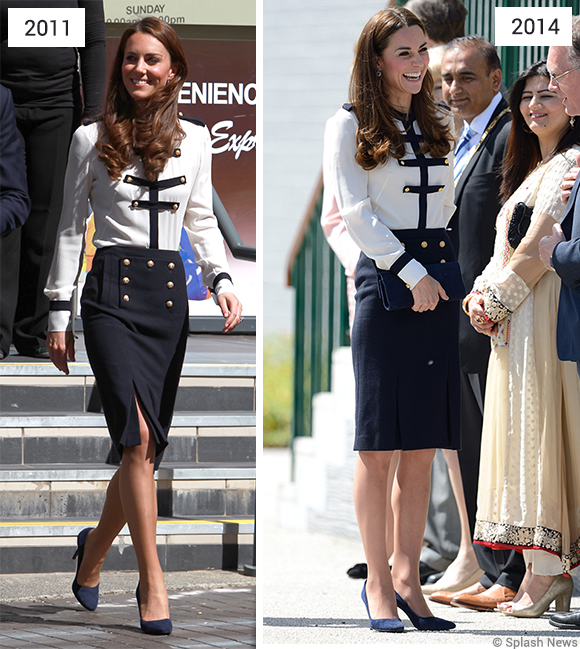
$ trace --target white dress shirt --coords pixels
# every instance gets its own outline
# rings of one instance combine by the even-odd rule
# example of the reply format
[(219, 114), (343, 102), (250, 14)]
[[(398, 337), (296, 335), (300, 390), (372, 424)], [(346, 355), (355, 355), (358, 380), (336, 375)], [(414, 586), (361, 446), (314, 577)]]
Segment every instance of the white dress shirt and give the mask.
[[(325, 177), (325, 183), (330, 183), (341, 215), (352, 238), (364, 253), (375, 261), (378, 268), (387, 269), (406, 251), (392, 230), (417, 228), (419, 224), (419, 196), (415, 193), (405, 193), (404, 186), (420, 186), (420, 169), (416, 167), (402, 166), (392, 157), (372, 170), (366, 171), (354, 160), (357, 149), (356, 134), (358, 122), (353, 112), (342, 108), (327, 122), (324, 143), (325, 168), (330, 170)], [(427, 194), (427, 229), (446, 227), (454, 211), (453, 152), (447, 155), (448, 164), (428, 168), (428, 185), (444, 185), (443, 191)], [(412, 288), (428, 273), (423, 265), (413, 258), (398, 272), (398, 276)], [(416, 159), (411, 146), (407, 143), (405, 159)], [(446, 115), (452, 134), (453, 130), (452, 117)], [(413, 127), (416, 133), (421, 133), (415, 121)]]
[(469, 125), (464, 121), (464, 129), (467, 125), (475, 135), (470, 139), (466, 155), (467, 163), (475, 151), (480, 141), (483, 134), (489, 123), (494, 112), (502, 99), (502, 94), (498, 92), (484, 111), (472, 119)]
[[(89, 199), (94, 215), (95, 230), (93, 240), (95, 248), (119, 245), (150, 248), (150, 227), (149, 208), (134, 206), (135, 201), (150, 201), (150, 189), (125, 180), (129, 176), (145, 179), (142, 162), (137, 155), (133, 160), (133, 164), (123, 171), (119, 181), (111, 180), (95, 146), (98, 135), (98, 122), (77, 128), (72, 140), (65, 179), (63, 206), (54, 256), (45, 291), (51, 301), (70, 301), (78, 279), (82, 260)], [(211, 143), (208, 129), (182, 119), (181, 125), (186, 135), (175, 155), (169, 159), (158, 181), (179, 178), (181, 182), (176, 186), (159, 190), (159, 200), (172, 203), (171, 209), (160, 209), (158, 220), (158, 249), (179, 250), (182, 225), (186, 229), (206, 286), (212, 287), (214, 279), (222, 272), (229, 273), (223, 240), (212, 206), (211, 159)], [(48, 331), (63, 331), (70, 328), (71, 311), (50, 311)], [(215, 287), (216, 294), (233, 291), (232, 283), (227, 279), (221, 279)]]

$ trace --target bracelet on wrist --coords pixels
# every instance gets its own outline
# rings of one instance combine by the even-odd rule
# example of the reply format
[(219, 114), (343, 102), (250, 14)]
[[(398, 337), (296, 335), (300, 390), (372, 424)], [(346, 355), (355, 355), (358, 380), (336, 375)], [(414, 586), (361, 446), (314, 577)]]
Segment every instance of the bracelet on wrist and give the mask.
[(463, 311), (464, 311), (466, 315), (470, 316), (469, 309), (469, 300), (476, 295), (481, 295), (481, 291), (471, 291), (463, 300), (462, 305)]

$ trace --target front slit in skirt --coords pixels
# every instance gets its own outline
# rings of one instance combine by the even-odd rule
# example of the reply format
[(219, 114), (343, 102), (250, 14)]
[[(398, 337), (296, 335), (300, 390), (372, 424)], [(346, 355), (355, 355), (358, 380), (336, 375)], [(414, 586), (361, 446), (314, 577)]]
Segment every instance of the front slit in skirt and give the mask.
[(184, 269), (179, 253), (174, 251), (118, 246), (98, 249), (86, 281), (81, 300), (81, 310), (87, 354), (97, 383), (109, 432), (116, 449), (121, 456), (124, 448), (141, 445), (136, 397), (155, 438), (156, 447), (155, 470), (159, 467), (168, 438), (186, 346), (188, 330), (188, 302)]

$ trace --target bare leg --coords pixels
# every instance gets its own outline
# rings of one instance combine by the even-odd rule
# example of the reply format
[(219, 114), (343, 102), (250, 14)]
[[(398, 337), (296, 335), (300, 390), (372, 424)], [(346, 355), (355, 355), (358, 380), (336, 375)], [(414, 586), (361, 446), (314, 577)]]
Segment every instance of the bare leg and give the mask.
[(157, 507), (156, 488), (154, 479), (155, 441), (137, 401), (141, 436), (141, 445), (124, 449), (120, 471), (119, 489), (121, 500), (131, 535), (139, 567), (140, 583), (141, 611), (144, 621), (169, 618), (168, 600), (156, 545)]
[(168, 600), (156, 546), (157, 503), (154, 476), (155, 442), (137, 400), (141, 438), (141, 446), (124, 448), (121, 466), (112, 479), (107, 491), (107, 497), (98, 526), (87, 537), (85, 551), (78, 578), (79, 585), (94, 586), (99, 582), (101, 568), (112, 543), (127, 521), (139, 565), (140, 581), (141, 610), (144, 621), (169, 618)]
[(389, 558), (389, 562), (392, 566), (392, 556), (394, 549), (394, 516), (391, 497), (392, 493), (394, 480), (400, 456), (400, 451), (394, 451), (393, 456), (391, 461), (387, 478), (387, 518), (386, 545), (387, 557)]
[(402, 451), (393, 488), (393, 505), (395, 521), (394, 540), (395, 544), (393, 559), (392, 580), (395, 588), (399, 594), (419, 616), (427, 617), (432, 615), (421, 591), (419, 571), (420, 554), (428, 511), (432, 462), (436, 449), (412, 451)]
[(387, 491), (389, 467), (394, 453), (387, 451), (361, 451), (358, 456), (355, 470), (353, 486), (354, 505), (368, 568), (367, 595), (371, 618), (376, 619), (393, 618), (398, 617), (387, 552), (387, 501), (391, 494)]
[(78, 576), (78, 583), (84, 586), (93, 587), (99, 583), (101, 568), (113, 542), (125, 524), (126, 520), (121, 502), (119, 490), (120, 470), (119, 468), (110, 481), (105, 502), (98, 526), (88, 534), (83, 557)]
[(456, 558), (448, 567), (444, 575), (437, 583), (437, 590), (447, 590), (452, 586), (462, 583), (477, 571), (479, 567), (472, 543), (461, 474), (457, 451), (445, 449), (443, 453), (448, 466), (450, 479), (458, 509), (461, 531), (460, 547)]

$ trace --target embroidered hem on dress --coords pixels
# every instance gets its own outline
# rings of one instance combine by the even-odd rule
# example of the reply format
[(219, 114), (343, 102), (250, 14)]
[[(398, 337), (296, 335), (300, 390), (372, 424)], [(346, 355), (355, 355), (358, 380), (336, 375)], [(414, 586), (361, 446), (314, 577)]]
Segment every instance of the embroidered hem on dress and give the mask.
[(534, 528), (518, 526), (505, 523), (499, 523), (477, 520), (472, 542), (495, 549), (536, 550), (546, 551), (561, 558), (563, 574), (567, 575), (573, 568), (580, 566), (580, 538), (571, 544), (568, 552), (562, 554), (562, 536), (560, 532), (539, 526)]

